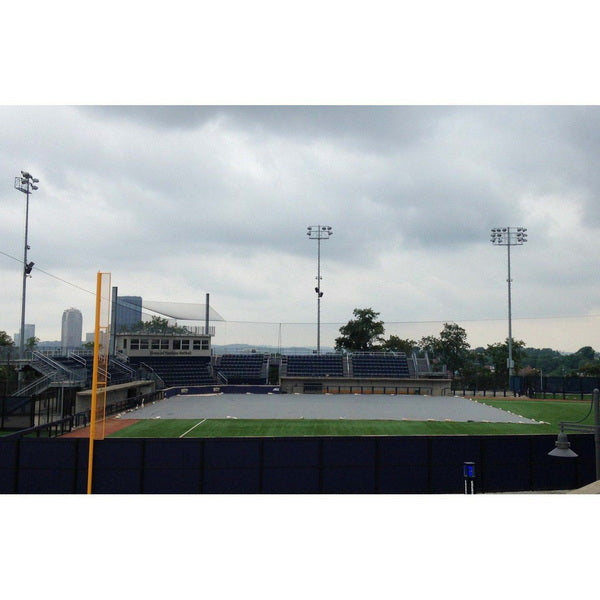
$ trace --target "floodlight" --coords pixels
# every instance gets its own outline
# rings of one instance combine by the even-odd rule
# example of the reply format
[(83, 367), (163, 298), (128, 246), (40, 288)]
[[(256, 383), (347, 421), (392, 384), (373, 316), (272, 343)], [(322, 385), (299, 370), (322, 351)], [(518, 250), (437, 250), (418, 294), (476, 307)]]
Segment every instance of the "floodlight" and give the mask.
[(523, 227), (504, 227), (500, 228), (492, 228), (490, 240), (492, 244), (500, 246), (507, 245), (508, 271), (508, 276), (507, 280), (508, 286), (508, 356), (509, 378), (509, 387), (514, 373), (514, 369), (512, 357), (512, 334), (511, 311), (511, 271), (510, 252), (511, 246), (524, 244), (528, 241), (526, 233), (527, 229)]
[(315, 289), (317, 296), (317, 354), (320, 354), (320, 303), (323, 293), (320, 289), (321, 278), (320, 265), (320, 246), (321, 240), (327, 240), (333, 233), (331, 226), (316, 225), (307, 227), (309, 239), (313, 239), (317, 240), (318, 246), (318, 257), (317, 286)]
[[(30, 248), (28, 240), (29, 195), (40, 188), (35, 184), (39, 183), (39, 179), (35, 178), (27, 171), (21, 170), (21, 177), (15, 177), (15, 189), (16, 189), (26, 194), (25, 235), (24, 246), (23, 269), (22, 296), (21, 316), (20, 339), (19, 356), (24, 359), (25, 325), (26, 287), (27, 279), (30, 275), (35, 262), (28, 262), (27, 252)], [(19, 376), (19, 389), (21, 389), (23, 383), (21, 373)]]

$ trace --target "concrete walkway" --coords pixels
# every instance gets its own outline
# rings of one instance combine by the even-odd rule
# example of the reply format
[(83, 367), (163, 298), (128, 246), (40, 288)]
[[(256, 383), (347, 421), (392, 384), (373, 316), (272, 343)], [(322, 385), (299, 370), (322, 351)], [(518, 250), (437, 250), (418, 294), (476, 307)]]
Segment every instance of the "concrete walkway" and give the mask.
[(600, 480), (598, 480), (581, 488), (577, 489), (568, 492), (566, 493), (573, 494), (600, 494)]

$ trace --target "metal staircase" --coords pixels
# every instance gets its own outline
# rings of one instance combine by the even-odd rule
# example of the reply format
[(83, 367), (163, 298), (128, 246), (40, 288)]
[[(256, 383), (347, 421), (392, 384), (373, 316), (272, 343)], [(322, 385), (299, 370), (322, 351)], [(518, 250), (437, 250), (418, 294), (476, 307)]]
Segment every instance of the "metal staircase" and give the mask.
[(76, 372), (63, 365), (59, 362), (39, 352), (33, 351), (30, 366), (37, 371), (42, 374), (41, 378), (14, 392), (11, 396), (29, 396), (41, 393), (51, 387), (84, 387), (87, 379), (87, 373), (84, 368), (80, 372)]

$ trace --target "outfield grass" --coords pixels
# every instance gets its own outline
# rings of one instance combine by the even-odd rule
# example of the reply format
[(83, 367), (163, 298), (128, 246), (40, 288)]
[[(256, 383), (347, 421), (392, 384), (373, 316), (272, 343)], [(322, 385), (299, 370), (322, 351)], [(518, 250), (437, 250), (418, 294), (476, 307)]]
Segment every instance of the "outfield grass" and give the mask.
[[(108, 437), (114, 438), (176, 438), (185, 434), (185, 438), (222, 437), (263, 437), (387, 435), (473, 435), (556, 434), (560, 421), (578, 421), (588, 413), (589, 402), (512, 400), (486, 399), (478, 400), (484, 404), (512, 412), (527, 418), (546, 422), (537, 424), (485, 423), (453, 422), (449, 421), (317, 420), (302, 419), (286, 420), (215, 419), (203, 420), (198, 419), (188, 420), (180, 419), (142, 420)], [(592, 423), (591, 414), (585, 422)]]

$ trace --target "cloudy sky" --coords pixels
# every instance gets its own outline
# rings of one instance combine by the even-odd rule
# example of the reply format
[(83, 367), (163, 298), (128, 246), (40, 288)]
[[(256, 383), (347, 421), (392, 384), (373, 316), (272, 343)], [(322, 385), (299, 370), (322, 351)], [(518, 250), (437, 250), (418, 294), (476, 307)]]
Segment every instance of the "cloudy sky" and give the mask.
[(12, 186), (22, 168), (41, 180), (30, 201), (29, 258), (36, 264), (27, 288), (27, 323), (35, 323), (37, 336), (44, 340), (59, 339), (62, 311), (73, 306), (83, 311), (85, 331), (93, 331), (95, 278), (98, 271), (110, 272), (120, 295), (139, 295), (148, 300), (203, 303), (206, 292), (226, 323), (217, 323), (217, 343), (315, 344), (317, 243), (307, 238), (306, 227), (317, 223), (333, 227), (333, 236), (321, 244), (322, 298), (322, 346), (332, 345), (340, 326), (352, 317), (353, 308), (372, 307), (386, 324), (386, 333), (413, 338), (439, 333), (445, 321), (465, 326), (472, 346), (495, 343), (507, 337), (507, 252), (490, 244), (490, 227), (527, 226), (530, 241), (511, 250), (513, 335), (531, 346), (573, 351), (586, 344), (599, 348), (600, 290), (598, 284), (599, 194), (600, 108), (584, 106), (6, 106), (0, 107), (0, 158), (5, 180), (0, 192), (1, 329), (13, 334), (19, 330), (26, 197)]

